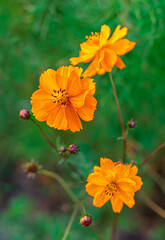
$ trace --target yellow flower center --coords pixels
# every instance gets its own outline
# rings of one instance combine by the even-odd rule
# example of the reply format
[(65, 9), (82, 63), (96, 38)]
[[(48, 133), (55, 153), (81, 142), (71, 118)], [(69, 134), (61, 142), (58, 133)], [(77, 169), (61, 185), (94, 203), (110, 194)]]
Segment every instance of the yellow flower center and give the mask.
[(63, 90), (60, 88), (61, 89), (57, 91), (55, 90), (52, 91), (55, 93), (51, 94), (54, 98), (55, 100), (54, 99), (53, 103), (58, 103), (64, 105), (68, 102), (69, 99), (68, 94), (66, 91), (67, 90)]
[(115, 192), (117, 192), (117, 188), (116, 183), (113, 182), (107, 185), (106, 186), (104, 190), (105, 195), (109, 195), (110, 197), (114, 195)]
[(86, 39), (89, 40), (98, 41), (100, 37), (100, 33), (95, 32), (95, 33), (92, 32), (90, 36), (86, 36)]

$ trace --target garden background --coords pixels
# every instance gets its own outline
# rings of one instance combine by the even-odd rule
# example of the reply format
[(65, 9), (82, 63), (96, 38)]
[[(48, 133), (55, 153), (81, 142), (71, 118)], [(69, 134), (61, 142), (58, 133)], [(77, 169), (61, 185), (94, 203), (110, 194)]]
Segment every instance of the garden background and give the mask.
[[(165, 94), (164, 83), (165, 49), (164, 45), (165, 33), (164, 20), (165, 0), (153, 0), (117, 0), (113, 1), (105, 0), (62, 0), (35, 0), (1, 0), (0, 7), (0, 159), (0, 240), (7, 240), (60, 240), (63, 235), (73, 208), (73, 204), (58, 183), (46, 177), (38, 176), (34, 179), (27, 179), (26, 175), (22, 170), (22, 164), (33, 159), (44, 166), (44, 168), (56, 171), (68, 182), (77, 196), (81, 196), (89, 212), (93, 218), (93, 226), (85, 228), (79, 224), (79, 214), (76, 218), (69, 234), (68, 240), (78, 240), (82, 238), (94, 240), (101, 239), (108, 239), (113, 216), (111, 205), (108, 203), (100, 209), (92, 206), (92, 198), (85, 193), (84, 189), (86, 176), (91, 172), (94, 165), (99, 165), (99, 157), (108, 157), (115, 161), (121, 160), (122, 152), (122, 141), (116, 139), (122, 135), (114, 98), (108, 74), (93, 76), (96, 83), (96, 92), (95, 96), (98, 101), (97, 109), (93, 122), (83, 122), (83, 130), (75, 133), (60, 131), (50, 128), (44, 123), (39, 123), (58, 147), (75, 143), (80, 146), (80, 152), (67, 160), (63, 159), (52, 150), (41, 134), (31, 121), (25, 121), (19, 118), (19, 110), (23, 108), (31, 109), (30, 98), (33, 92), (37, 89), (40, 73), (49, 68), (56, 69), (61, 66), (70, 65), (69, 58), (78, 56), (79, 46), (91, 32), (99, 32), (103, 24), (108, 24), (113, 32), (118, 24), (128, 27), (127, 39), (137, 42), (135, 48), (129, 53), (122, 57), (126, 65), (126, 69), (120, 70), (115, 67), (112, 72), (125, 123), (132, 119), (137, 120), (137, 127), (129, 132), (127, 160), (135, 160), (138, 164), (164, 141), (165, 125)], [(134, 208), (130, 209), (125, 206), (120, 215), (118, 233), (118, 239), (151, 240), (163, 240), (165, 235), (164, 220), (147, 207), (143, 200), (143, 192), (160, 206), (165, 208), (163, 177), (165, 178), (165, 151), (161, 150), (151, 161), (152, 169), (147, 166), (139, 171), (144, 183), (141, 190), (136, 195)], [(78, 64), (86, 69), (88, 64)], [(161, 177), (159, 182), (154, 176)], [(74, 165), (74, 170), (69, 167)]]

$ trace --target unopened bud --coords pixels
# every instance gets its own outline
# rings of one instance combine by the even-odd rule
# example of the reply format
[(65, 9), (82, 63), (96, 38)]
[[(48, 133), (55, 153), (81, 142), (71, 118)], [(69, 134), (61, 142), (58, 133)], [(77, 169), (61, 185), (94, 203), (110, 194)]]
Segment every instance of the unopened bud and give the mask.
[(122, 164), (120, 163), (122, 162), (118, 161), (114, 163), (115, 166), (119, 164)]
[(78, 152), (78, 150), (79, 150), (77, 145), (73, 144), (71, 144), (68, 148), (69, 152), (72, 154), (74, 154)]
[(66, 147), (65, 146), (61, 146), (60, 151), (63, 153), (67, 151)]
[(128, 123), (128, 127), (130, 128), (134, 128), (136, 126), (136, 122), (132, 120), (131, 119)]
[(29, 119), (30, 118), (30, 114), (28, 110), (26, 109), (22, 109), (21, 111), (20, 109), (19, 116), (25, 120)]
[(131, 160), (132, 165), (136, 165), (136, 161), (135, 160)]
[(92, 219), (90, 215), (86, 214), (85, 214), (81, 217), (80, 221), (81, 225), (86, 227), (91, 225), (92, 221)]
[(24, 170), (27, 174), (28, 177), (35, 177), (35, 176), (38, 171), (38, 169), (41, 169), (42, 167), (42, 166), (37, 164), (33, 162), (27, 162), (29, 163), (25, 163), (23, 166)]

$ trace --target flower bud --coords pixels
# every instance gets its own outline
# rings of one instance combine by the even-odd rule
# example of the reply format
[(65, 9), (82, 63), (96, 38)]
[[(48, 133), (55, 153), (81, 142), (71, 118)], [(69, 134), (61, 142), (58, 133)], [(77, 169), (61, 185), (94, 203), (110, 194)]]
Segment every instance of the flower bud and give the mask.
[(115, 166), (122, 163), (119, 161), (115, 162), (114, 163)]
[(81, 217), (80, 221), (81, 225), (86, 227), (91, 225), (92, 221), (92, 219), (90, 215), (86, 214), (85, 214)]
[(128, 127), (130, 128), (134, 128), (136, 126), (136, 122), (132, 120), (131, 119), (128, 123)]
[(60, 151), (63, 153), (67, 151), (66, 147), (65, 146), (61, 146)]
[(35, 177), (35, 176), (38, 171), (38, 169), (41, 169), (42, 167), (42, 166), (37, 164), (33, 162), (27, 162), (29, 163), (25, 163), (23, 166), (24, 170), (27, 174), (28, 177)]
[(135, 160), (131, 160), (132, 165), (136, 165), (136, 161)]
[(20, 109), (19, 116), (25, 120), (29, 119), (30, 118), (30, 114), (28, 110), (26, 109), (22, 109), (21, 111)]
[(77, 145), (73, 144), (71, 144), (68, 148), (68, 149), (71, 154), (75, 154), (78, 153), (78, 149), (79, 150)]

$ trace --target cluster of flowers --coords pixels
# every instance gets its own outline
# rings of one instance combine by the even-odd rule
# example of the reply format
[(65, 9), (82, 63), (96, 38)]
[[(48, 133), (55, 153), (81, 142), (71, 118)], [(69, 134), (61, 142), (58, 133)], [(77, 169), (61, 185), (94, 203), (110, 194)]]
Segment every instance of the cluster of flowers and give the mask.
[[(49, 69), (42, 74), (39, 81), (39, 89), (33, 93), (31, 98), (32, 112), (38, 121), (45, 121), (51, 127), (53, 127), (59, 130), (66, 130), (70, 129), (73, 133), (82, 129), (80, 118), (85, 121), (90, 121), (94, 118), (94, 113), (96, 109), (97, 101), (94, 97), (95, 91), (95, 84), (92, 78), (96, 73), (101, 75), (107, 72), (111, 72), (115, 64), (120, 69), (126, 67), (120, 57), (134, 48), (135, 43), (123, 38), (127, 33), (127, 27), (122, 28), (119, 24), (110, 38), (111, 29), (106, 25), (102, 25), (100, 33), (93, 33), (85, 38), (88, 39), (80, 45), (81, 50), (79, 53), (79, 57), (69, 58), (72, 65), (59, 67), (57, 70)], [(130, 164), (125, 165), (120, 162), (113, 162), (109, 159), (105, 158), (100, 158), (100, 167), (96, 166), (94, 168), (94, 173), (89, 174), (86, 186), (86, 190), (88, 194), (94, 197), (93, 204), (97, 207), (101, 207), (110, 199), (112, 206), (114, 212), (120, 212), (124, 202), (128, 207), (132, 208), (135, 203), (134, 198), (135, 192), (141, 188), (142, 184), (141, 178), (137, 176), (138, 168)], [(82, 62), (87, 63), (92, 61), (84, 73), (82, 68), (74, 67), (76, 65)]]

